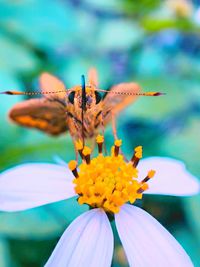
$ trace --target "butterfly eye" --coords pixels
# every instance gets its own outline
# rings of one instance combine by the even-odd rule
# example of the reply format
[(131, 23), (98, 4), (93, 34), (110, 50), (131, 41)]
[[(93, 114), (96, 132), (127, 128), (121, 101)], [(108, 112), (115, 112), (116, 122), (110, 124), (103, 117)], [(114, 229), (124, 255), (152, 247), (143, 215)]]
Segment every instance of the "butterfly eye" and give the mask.
[(99, 92), (95, 91), (96, 103), (97, 105), (101, 100), (101, 96)]
[(75, 91), (73, 91), (71, 92), (70, 93), (68, 96), (68, 99), (71, 104), (74, 104)]

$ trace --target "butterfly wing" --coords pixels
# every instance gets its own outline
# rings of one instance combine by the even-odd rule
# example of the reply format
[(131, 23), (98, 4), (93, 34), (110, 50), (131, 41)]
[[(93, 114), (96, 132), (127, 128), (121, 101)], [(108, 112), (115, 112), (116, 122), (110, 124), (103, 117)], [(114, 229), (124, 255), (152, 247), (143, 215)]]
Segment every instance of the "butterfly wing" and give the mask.
[[(43, 73), (42, 73), (39, 79), (40, 87), (46, 98), (52, 99), (58, 99), (64, 103), (67, 101), (65, 101), (67, 94), (66, 88), (63, 82), (56, 77), (51, 74), (45, 72)], [(54, 92), (55, 93), (50, 93), (50, 92)], [(44, 94), (47, 93), (49, 94)]]
[(98, 87), (98, 77), (97, 70), (94, 68), (90, 68), (88, 72), (88, 80), (90, 85), (96, 87)]
[(55, 100), (53, 101), (49, 99), (45, 98), (35, 99), (27, 100), (17, 104), (10, 110), (9, 114), (9, 118), (16, 123), (23, 126), (31, 128), (35, 128), (40, 130), (51, 135), (58, 135), (67, 131), (67, 126), (66, 122), (67, 118), (65, 105), (60, 102)]
[[(130, 93), (139, 93), (140, 91), (140, 86), (136, 83), (120, 83), (120, 84), (113, 86), (108, 92), (103, 101), (103, 110), (104, 124), (106, 125), (111, 119), (111, 114), (116, 115), (125, 108), (132, 103), (138, 98), (138, 96), (132, 95), (127, 95)], [(122, 93), (120, 96), (120, 92)]]

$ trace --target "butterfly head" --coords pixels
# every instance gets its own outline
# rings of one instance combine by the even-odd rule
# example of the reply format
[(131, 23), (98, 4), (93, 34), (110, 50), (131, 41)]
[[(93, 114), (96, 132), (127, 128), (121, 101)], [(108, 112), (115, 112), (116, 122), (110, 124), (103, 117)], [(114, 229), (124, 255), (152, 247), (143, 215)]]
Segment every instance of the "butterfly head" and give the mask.
[(96, 89), (92, 86), (86, 85), (85, 87), (85, 91), (84, 96), (82, 90), (82, 86), (76, 86), (72, 89), (68, 95), (68, 99), (69, 103), (78, 107), (81, 109), (83, 108), (85, 110), (91, 109), (95, 106), (101, 102), (101, 94), (95, 90)]

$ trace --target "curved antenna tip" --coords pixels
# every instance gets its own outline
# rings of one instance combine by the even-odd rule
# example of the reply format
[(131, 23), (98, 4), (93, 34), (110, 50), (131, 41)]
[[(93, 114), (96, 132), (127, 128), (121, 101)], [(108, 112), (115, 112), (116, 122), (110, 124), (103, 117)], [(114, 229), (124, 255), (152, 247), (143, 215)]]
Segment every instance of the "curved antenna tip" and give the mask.
[(156, 96), (160, 96), (165, 95), (167, 94), (162, 92), (158, 92), (154, 95)]

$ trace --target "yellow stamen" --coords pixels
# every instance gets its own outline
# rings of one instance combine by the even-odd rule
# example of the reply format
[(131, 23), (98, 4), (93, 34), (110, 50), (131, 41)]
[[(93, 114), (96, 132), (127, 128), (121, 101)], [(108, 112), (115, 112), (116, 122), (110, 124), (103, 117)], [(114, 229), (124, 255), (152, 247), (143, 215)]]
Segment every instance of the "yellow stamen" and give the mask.
[(150, 179), (154, 177), (155, 173), (155, 170), (151, 170), (148, 172), (148, 176)]
[(142, 157), (142, 146), (139, 146), (135, 148), (135, 156), (139, 159), (143, 158)]
[(137, 152), (142, 152), (142, 146), (139, 146), (135, 147), (134, 151)]
[(99, 134), (96, 138), (96, 142), (99, 143), (103, 143), (104, 141), (104, 136), (100, 135)]
[(83, 150), (83, 143), (79, 138), (79, 140), (75, 142), (75, 146), (78, 151), (81, 150)]
[(77, 162), (75, 160), (71, 160), (68, 164), (69, 169), (72, 171), (75, 169), (76, 169), (77, 165)]
[(69, 162), (68, 165), (69, 168), (77, 179), (79, 176), (77, 170), (77, 162), (74, 160), (73, 160)]
[[(94, 158), (90, 159), (91, 149), (85, 146), (82, 151), (85, 161), (82, 162), (79, 167), (79, 171), (73, 182), (75, 185), (75, 190), (78, 195), (78, 204), (87, 204), (93, 208), (99, 207), (105, 210), (105, 212), (111, 213), (115, 213), (119, 212), (121, 206), (128, 202), (133, 203), (138, 199), (142, 199), (142, 193), (149, 188), (145, 181), (142, 182), (138, 181), (138, 170), (134, 167), (132, 162), (126, 162), (122, 155), (116, 154), (115, 149), (119, 149), (121, 145), (121, 140), (116, 140), (114, 146), (114, 150), (108, 157), (101, 154)], [(74, 160), (69, 163), (69, 168), (74, 172), (77, 168), (77, 164)], [(142, 146), (135, 148), (135, 154), (139, 153), (138, 159), (140, 158), (142, 151)], [(155, 172), (152, 170), (147, 174), (148, 179), (152, 178)], [(102, 143), (103, 139), (101, 136), (98, 136), (97, 143)]]
[(133, 167), (137, 167), (138, 164), (140, 159), (142, 158), (142, 146), (137, 146), (134, 150), (134, 154), (132, 158), (131, 159), (132, 164), (133, 162)]
[(122, 144), (122, 140), (121, 139), (117, 139), (116, 141), (115, 139), (115, 146), (116, 146), (120, 147)]
[(83, 147), (83, 143), (79, 138), (79, 140), (75, 142), (75, 146), (79, 153), (82, 159), (83, 159), (83, 154), (82, 153)]
[(137, 191), (138, 194), (140, 194), (147, 190), (149, 187), (147, 183), (146, 183), (142, 184), (142, 185)]
[(96, 138), (96, 140), (98, 147), (99, 154), (102, 154), (103, 147), (104, 137), (102, 135), (98, 135)]
[(89, 147), (85, 146), (82, 152), (84, 156), (86, 156), (91, 154), (91, 149)]
[(90, 148), (85, 146), (82, 152), (83, 155), (87, 164), (90, 164), (90, 159), (91, 149)]
[(119, 149), (122, 143), (122, 140), (118, 140), (120, 139), (116, 140), (115, 139), (114, 153), (115, 157), (117, 157), (119, 153)]
[(150, 170), (147, 175), (142, 181), (141, 183), (145, 183), (149, 180), (154, 177), (155, 173), (155, 171), (154, 170)]

